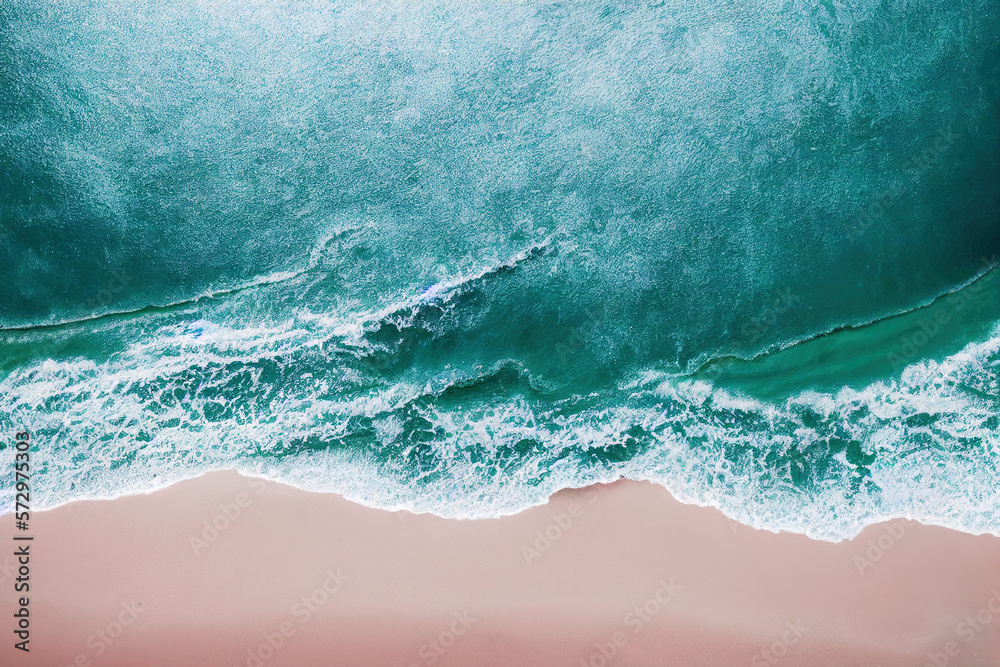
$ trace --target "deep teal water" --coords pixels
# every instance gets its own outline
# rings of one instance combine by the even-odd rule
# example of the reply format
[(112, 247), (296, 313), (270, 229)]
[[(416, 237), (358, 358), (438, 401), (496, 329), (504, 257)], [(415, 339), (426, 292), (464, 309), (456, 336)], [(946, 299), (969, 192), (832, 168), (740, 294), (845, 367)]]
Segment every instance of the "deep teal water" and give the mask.
[(882, 517), (904, 516), (975, 532), (1000, 533), (1000, 273), (1000, 155), (1000, 8), (993, 1), (800, 3), (624, 2), (208, 3), (190, 0), (132, 3), (11, 1), (0, 11), (0, 428), (29, 427), (36, 434), (36, 506), (147, 490), (212, 469), (235, 468), (384, 507), (406, 507), (452, 516), (495, 516), (538, 504), (559, 488), (625, 477), (658, 481), (684, 500), (715, 505), (744, 523), (837, 540)]

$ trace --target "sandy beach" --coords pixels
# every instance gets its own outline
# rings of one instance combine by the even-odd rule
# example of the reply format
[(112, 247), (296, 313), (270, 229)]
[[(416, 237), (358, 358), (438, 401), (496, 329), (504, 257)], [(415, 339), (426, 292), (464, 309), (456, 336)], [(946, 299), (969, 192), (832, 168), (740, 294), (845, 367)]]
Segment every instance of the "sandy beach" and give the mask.
[(316, 494), (220, 471), (146, 495), (76, 503), (34, 515), (30, 548), (30, 653), (15, 650), (17, 558), (13, 550), (14, 516), (0, 518), (5, 554), (0, 560), (0, 602), (6, 622), (0, 664), (22, 666), (179, 666), (248, 667), (482, 665), (594, 666), (868, 665), (889, 666), (1000, 665), (1000, 537), (972, 535), (900, 521), (870, 527), (854, 540), (834, 544), (754, 530), (731, 521), (714, 509), (683, 505), (654, 484), (631, 482), (560, 492), (547, 504), (500, 520), (461, 521), (367, 508), (333, 495)]

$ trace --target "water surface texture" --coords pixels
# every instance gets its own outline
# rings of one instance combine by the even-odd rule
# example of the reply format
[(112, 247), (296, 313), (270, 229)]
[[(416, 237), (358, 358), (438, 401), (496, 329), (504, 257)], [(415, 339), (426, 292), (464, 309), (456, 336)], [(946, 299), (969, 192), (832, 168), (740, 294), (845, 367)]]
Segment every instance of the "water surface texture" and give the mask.
[(626, 477), (661, 482), (682, 500), (713, 505), (746, 524), (838, 540), (881, 518), (903, 516), (974, 532), (1000, 533), (1000, 270), (1000, 9), (995, 0), (800, 2), (348, 2), (8, 0), (0, 8), (0, 425), (34, 431), (36, 507), (147, 490), (212, 469), (233, 468), (382, 507), (403, 507), (457, 517), (497, 516), (540, 503), (557, 489)]

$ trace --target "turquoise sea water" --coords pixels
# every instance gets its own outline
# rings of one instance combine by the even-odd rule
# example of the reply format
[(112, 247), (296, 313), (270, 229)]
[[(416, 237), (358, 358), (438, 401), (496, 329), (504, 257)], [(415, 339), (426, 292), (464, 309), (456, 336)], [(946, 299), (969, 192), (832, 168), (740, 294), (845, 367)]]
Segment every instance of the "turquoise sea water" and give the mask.
[(557, 489), (625, 477), (660, 482), (683, 500), (714, 505), (746, 524), (839, 540), (882, 518), (902, 516), (973, 532), (1000, 533), (1000, 268), (1000, 91), (1000, 9), (994, 0), (784, 3), (662, 2), (269, 2), (13, 0), (0, 6), (0, 426), (35, 433), (34, 507), (147, 490), (212, 469), (233, 468), (373, 504), (470, 518), (511, 513), (543, 501)]

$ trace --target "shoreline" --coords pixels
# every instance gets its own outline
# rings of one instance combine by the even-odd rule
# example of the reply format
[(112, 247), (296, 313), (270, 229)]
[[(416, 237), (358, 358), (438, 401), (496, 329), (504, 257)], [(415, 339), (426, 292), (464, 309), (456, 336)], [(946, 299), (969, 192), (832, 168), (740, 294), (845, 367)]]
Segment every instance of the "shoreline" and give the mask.
[[(16, 652), (9, 640), (0, 649), (2, 664), (125, 667), (187, 664), (248, 667), (354, 665), (418, 666), (465, 665), (674, 665), (925, 665), (940, 653), (954, 665), (1000, 664), (1000, 539), (899, 520), (867, 527), (858, 538), (835, 543), (749, 528), (710, 508), (682, 504), (657, 484), (627, 481), (556, 492), (547, 503), (500, 519), (461, 520), (370, 508), (331, 494), (316, 493), (231, 472), (212, 472), (145, 494), (70, 503), (32, 515), (31, 653)], [(0, 616), (11, 620), (16, 601), (10, 581), (0, 582)], [(970, 615), (991, 616), (978, 632), (963, 624)], [(11, 540), (13, 515), (2, 516), (0, 539)], [(9, 579), (11, 563), (0, 557), (0, 578)]]
[[(651, 480), (638, 480), (622, 477), (612, 482), (597, 482), (582, 486), (568, 486), (558, 488), (547, 496), (543, 501), (525, 506), (511, 513), (488, 516), (459, 517), (443, 515), (432, 511), (414, 511), (403, 506), (385, 507), (347, 496), (336, 491), (313, 490), (262, 474), (231, 468), (205, 470), (189, 477), (183, 477), (147, 490), (128, 491), (116, 496), (99, 496), (62, 501), (55, 505), (31, 510), (35, 512), (50, 512), (80, 503), (99, 502), (110, 502), (160, 493), (180, 484), (185, 484), (217, 475), (236, 475), (243, 478), (259, 480), (265, 483), (283, 486), (305, 494), (334, 497), (351, 504), (375, 511), (392, 513), (403, 512), (414, 515), (428, 516), (447, 521), (471, 522), (488, 521), (516, 517), (528, 511), (546, 507), (558, 494), (582, 491), (591, 488), (620, 483), (648, 484), (664, 490), (676, 502), (685, 506), (711, 510), (719, 513), (728, 521), (750, 530), (779, 535), (797, 535), (818, 543), (835, 544), (853, 540), (874, 527), (900, 521), (912, 523), (931, 528), (938, 528), (975, 537), (986, 536), (1000, 538), (1000, 528), (996, 533), (989, 530), (977, 532), (940, 523), (933, 523), (907, 516), (893, 516), (881, 517), (863, 525), (856, 534), (835, 540), (821, 538), (800, 531), (774, 529), (764, 526), (752, 526), (729, 516), (720, 508), (713, 504), (678, 498), (674, 491), (659, 482)], [(14, 511), (12, 507), (8, 510), (0, 511), (0, 522)]]

